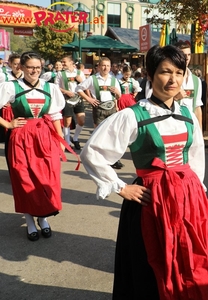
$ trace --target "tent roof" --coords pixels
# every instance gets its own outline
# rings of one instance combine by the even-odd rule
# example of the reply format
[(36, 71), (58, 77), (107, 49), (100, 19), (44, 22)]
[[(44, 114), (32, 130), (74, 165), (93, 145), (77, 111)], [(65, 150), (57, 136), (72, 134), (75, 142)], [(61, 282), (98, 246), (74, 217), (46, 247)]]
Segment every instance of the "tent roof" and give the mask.
[[(105, 34), (105, 35), (124, 43), (125, 43), (137, 48), (138, 50), (140, 49), (139, 42), (139, 30), (135, 29), (129, 29), (117, 27), (111, 27), (109, 26)], [(152, 46), (159, 44), (160, 36), (160, 32), (152, 31)], [(178, 40), (189, 41), (190, 43), (190, 35), (183, 34), (179, 34), (177, 33)], [(208, 47), (208, 40), (205, 48)]]
[(129, 45), (129, 43), (126, 44), (114, 39), (107, 36), (97, 35), (92, 35), (85, 39), (78, 41), (75, 41), (71, 43), (63, 45), (63, 49), (70, 51), (73, 51), (79, 49), (79, 43), (80, 41), (80, 45), (82, 52), (87, 52), (95, 50), (95, 51), (99, 51), (120, 52), (125, 53), (138, 51), (138, 48), (133, 46)]

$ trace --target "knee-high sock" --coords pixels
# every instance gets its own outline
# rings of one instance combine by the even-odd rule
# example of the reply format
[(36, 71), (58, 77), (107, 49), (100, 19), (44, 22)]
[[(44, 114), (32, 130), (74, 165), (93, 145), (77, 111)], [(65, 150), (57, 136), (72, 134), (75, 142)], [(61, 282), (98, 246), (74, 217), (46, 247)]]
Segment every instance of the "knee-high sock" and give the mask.
[(48, 223), (46, 218), (43, 218), (39, 217), (38, 219), (40, 227), (41, 227), (41, 229), (49, 228), (50, 227)]
[(63, 127), (63, 132), (65, 141), (70, 145), (70, 128), (68, 127)]
[(28, 229), (28, 233), (31, 234), (33, 232), (37, 232), (37, 227), (36, 229), (35, 223), (33, 217), (34, 216), (30, 216), (32, 215), (25, 213), (27, 214), (24, 214), (26, 221)]
[(78, 124), (77, 123), (75, 130), (73, 139), (74, 141), (78, 141), (78, 138), (82, 130), (83, 126), (81, 126)]

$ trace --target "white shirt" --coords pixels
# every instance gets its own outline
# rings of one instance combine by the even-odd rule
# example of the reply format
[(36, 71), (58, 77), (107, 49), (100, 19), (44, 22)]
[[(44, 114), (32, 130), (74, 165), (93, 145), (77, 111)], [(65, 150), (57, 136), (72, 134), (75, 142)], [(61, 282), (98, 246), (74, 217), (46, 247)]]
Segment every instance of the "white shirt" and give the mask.
[[(182, 89), (187, 90), (194, 90), (194, 85), (191, 71), (188, 69), (187, 68), (188, 75), (186, 79), (184, 76), (184, 80), (182, 85)], [(202, 99), (201, 101), (202, 95), (202, 87), (201, 82), (199, 78), (197, 78), (198, 82), (198, 91), (196, 99), (196, 107), (202, 106), (203, 104)], [(188, 97), (180, 100), (180, 104), (188, 107), (190, 111), (193, 111), (193, 98), (188, 98)], [(187, 78), (187, 82), (186, 80)]]
[[(132, 109), (127, 108), (114, 114), (102, 122), (95, 130), (90, 138), (85, 145), (80, 155), (83, 164), (89, 174), (97, 185), (97, 197), (103, 199), (113, 192), (119, 192), (121, 188), (125, 186), (125, 182), (119, 178), (117, 174), (111, 166), (123, 156), (128, 146), (132, 144), (136, 139), (138, 135), (138, 127), (135, 114)], [(191, 112), (194, 124), (193, 141), (188, 154), (189, 164), (192, 169), (198, 176), (202, 183), (204, 179), (205, 167), (204, 141), (203, 138), (202, 133), (195, 115)], [(155, 125), (161, 135), (165, 136), (173, 134), (177, 135), (188, 131), (184, 122), (174, 119), (171, 117), (160, 122), (156, 122)], [(152, 104), (147, 100), (145, 99), (140, 101), (137, 105), (145, 106), (151, 117), (155, 117), (160, 115), (171, 114), (171, 111)], [(181, 115), (179, 103), (175, 103), (175, 113)]]
[[(55, 81), (54, 83), (58, 85), (60, 88), (65, 89), (65, 87), (61, 71), (59, 71), (55, 79)], [(74, 78), (79, 75), (77, 73), (78, 71), (75, 67), (72, 71), (66, 70), (65, 70), (67, 79), (68, 78)], [(69, 91), (70, 91), (74, 93), (77, 86), (77, 81), (68, 81), (68, 85)], [(81, 70), (79, 76), (81, 76), (81, 77), (83, 81), (85, 80), (85, 76), (83, 72)]]
[[(92, 97), (96, 99), (96, 95), (95, 90), (93, 83), (93, 77), (91, 76), (84, 81), (77, 85), (75, 92), (81, 92), (89, 89), (91, 91)], [(99, 72), (94, 75), (97, 77), (99, 87), (100, 86), (111, 86), (112, 75), (108, 74), (108, 75), (107, 79), (105, 79), (101, 76)], [(102, 91), (101, 89), (100, 94), (100, 100), (101, 102), (105, 102), (111, 100), (112, 100), (112, 95), (110, 91)], [(115, 86), (121, 93), (120, 85), (117, 79), (115, 81)]]
[[(60, 113), (61, 111), (65, 106), (65, 100), (62, 94), (57, 86), (51, 83), (48, 84), (50, 84), (50, 88), (51, 102), (48, 113), (52, 118), (54, 120), (62, 119), (62, 114)], [(14, 103), (15, 101), (15, 88), (14, 83), (10, 81), (11, 82), (5, 82), (0, 84), (0, 95), (1, 93), (0, 102), (0, 108), (2, 108), (5, 104), (10, 103)], [(25, 94), (26, 99), (45, 99), (45, 97), (43, 93), (37, 91), (37, 90), (33, 89), (33, 90)], [(25, 84), (22, 80), (23, 79), (19, 79), (18, 81), (21, 86), (24, 90), (27, 90), (32, 89), (26, 85)], [(45, 85), (45, 80), (41, 79), (39, 79), (40, 84), (37, 89), (43, 89), (44, 83)]]
[[(18, 79), (14, 77), (11, 72), (13, 71), (11, 70), (7, 70), (7, 73), (6, 74), (2, 72), (1, 74), (0, 72), (0, 83), (5, 82), (7, 78), (9, 79), (7, 81), (15, 80)], [(22, 71), (22, 76), (20, 77), (23, 77), (23, 73)]]
[(48, 82), (49, 81), (53, 78), (53, 76), (51, 76), (55, 74), (55, 78), (57, 74), (57, 72), (55, 72), (49, 71), (44, 73), (39, 77), (41, 78)]

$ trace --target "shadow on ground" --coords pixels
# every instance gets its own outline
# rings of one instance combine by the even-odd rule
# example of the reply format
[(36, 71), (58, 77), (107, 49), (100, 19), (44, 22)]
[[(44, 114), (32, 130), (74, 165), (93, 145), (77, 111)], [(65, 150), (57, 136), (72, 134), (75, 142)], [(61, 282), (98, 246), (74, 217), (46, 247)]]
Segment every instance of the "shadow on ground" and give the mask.
[(0, 299), (5, 300), (13, 300), (11, 299), (18, 300), (110, 300), (111, 298), (110, 293), (99, 292), (87, 290), (83, 290), (67, 288), (62, 288), (54, 286), (50, 286), (36, 285), (31, 284), (21, 281), (19, 277), (15, 276), (11, 276), (0, 273)]

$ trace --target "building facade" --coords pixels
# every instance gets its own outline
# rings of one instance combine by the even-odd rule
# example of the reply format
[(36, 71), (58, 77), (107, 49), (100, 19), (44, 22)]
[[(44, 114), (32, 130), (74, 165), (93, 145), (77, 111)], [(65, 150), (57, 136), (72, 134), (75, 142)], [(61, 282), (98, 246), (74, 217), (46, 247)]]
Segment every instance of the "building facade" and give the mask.
[[(149, 4), (156, 4), (159, 0), (151, 0), (147, 1), (141, 0), (140, 1), (136, 0), (126, 1), (128, 0), (82, 0), (77, 2), (69, 0), (65, 0), (64, 2), (68, 2), (70, 5), (62, 5), (58, 4), (53, 7), (56, 10), (67, 10), (71, 11), (81, 10), (88, 13), (89, 17), (88, 20), (90, 21), (83, 25), (82, 31), (85, 36), (87, 32), (91, 32), (96, 35), (105, 35), (106, 31), (109, 26), (113, 27), (117, 27), (131, 29), (139, 29), (139, 27), (147, 24), (147, 18), (151, 18), (152, 15), (156, 15), (159, 17), (170, 20), (170, 16), (166, 15), (167, 16), (160, 15), (156, 9), (151, 12), (151, 14), (147, 14), (145, 11), (148, 7)], [(156, 26), (152, 25), (152, 31), (160, 31), (160, 26)], [(175, 24), (176, 23), (172, 22), (170, 27), (175, 28)], [(58, 1), (52, 0), (50, 4), (54, 4)]]

